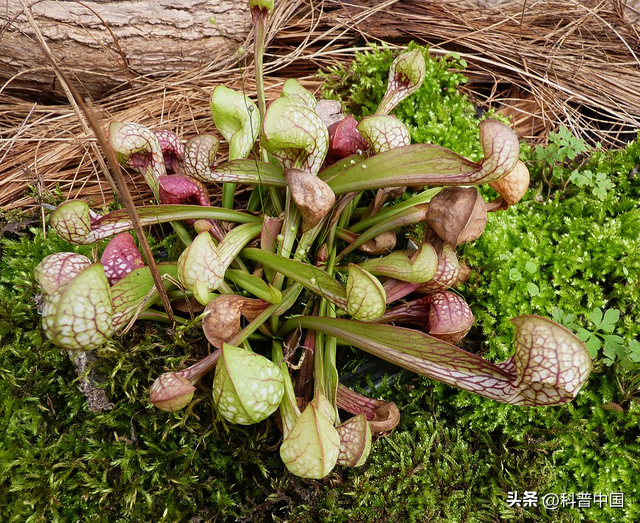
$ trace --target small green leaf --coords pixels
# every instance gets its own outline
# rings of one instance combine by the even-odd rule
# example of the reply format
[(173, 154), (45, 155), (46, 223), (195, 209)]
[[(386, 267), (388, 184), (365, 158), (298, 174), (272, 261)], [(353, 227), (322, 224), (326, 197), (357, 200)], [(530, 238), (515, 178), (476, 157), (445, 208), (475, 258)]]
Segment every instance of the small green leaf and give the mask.
[(589, 316), (591, 321), (595, 325), (597, 329), (599, 329), (603, 318), (603, 313), (601, 309), (600, 308), (596, 308), (591, 311), (591, 312)]
[(629, 357), (632, 361), (640, 363), (640, 341), (636, 340), (632, 340), (629, 344), (629, 351), (630, 349)]
[(604, 343), (605, 349), (617, 356), (622, 361), (626, 356), (626, 348), (624, 345), (624, 339), (617, 335), (604, 335), (602, 336)]
[(527, 290), (531, 296), (535, 296), (539, 294), (540, 291), (538, 286), (534, 283), (530, 282), (528, 283), (527, 284)]
[(513, 281), (518, 281), (522, 279), (522, 275), (520, 271), (516, 268), (512, 268), (509, 272), (509, 278)]
[(607, 332), (613, 332), (615, 324), (617, 323), (620, 317), (620, 311), (616, 309), (609, 309), (605, 311), (603, 321), (602, 319), (601, 329)]
[(599, 338), (595, 336), (591, 336), (588, 340), (585, 341), (585, 345), (587, 348), (592, 359), (596, 358), (599, 350), (602, 346), (602, 342)]
[(576, 335), (580, 340), (585, 341), (589, 339), (594, 335), (590, 332), (583, 328), (578, 328), (576, 332)]
[(538, 270), (538, 264), (532, 261), (528, 261), (525, 265), (525, 269), (527, 272), (532, 274), (537, 272)]

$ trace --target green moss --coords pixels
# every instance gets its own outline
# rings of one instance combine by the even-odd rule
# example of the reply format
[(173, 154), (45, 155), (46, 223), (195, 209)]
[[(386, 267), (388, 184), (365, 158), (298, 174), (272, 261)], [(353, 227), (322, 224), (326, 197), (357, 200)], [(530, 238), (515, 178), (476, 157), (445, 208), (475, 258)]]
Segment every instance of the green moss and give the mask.
[[(451, 149), (474, 160), (481, 159), (482, 153), (478, 136), (477, 124), (479, 120), (474, 105), (456, 88), (468, 81), (461, 71), (467, 66), (464, 61), (452, 53), (441, 58), (431, 56), (427, 48), (411, 44), (409, 49), (422, 48), (426, 64), (426, 76), (420, 88), (410, 97), (398, 105), (393, 113), (408, 126), (413, 143), (434, 143)], [(323, 97), (343, 100), (346, 112), (354, 115), (357, 119), (374, 113), (386, 90), (389, 70), (395, 54), (389, 48), (372, 45), (370, 51), (356, 54), (353, 62), (348, 66), (340, 65), (321, 75), (325, 79)]]
[[(255, 428), (229, 431), (220, 420), (215, 421), (207, 383), (203, 384), (196, 403), (187, 411), (168, 415), (148, 406), (148, 391), (153, 381), (163, 370), (179, 367), (206, 351), (206, 345), (197, 329), (179, 328), (175, 333), (162, 326), (142, 324), (124, 338), (115, 340), (99, 350), (95, 368), (107, 378), (106, 389), (115, 409), (97, 414), (91, 413), (78, 386), (76, 373), (66, 353), (44, 340), (38, 325), (33, 267), (46, 255), (71, 248), (53, 234), (45, 239), (41, 232), (33, 229), (32, 236), (1, 241), (0, 282), (0, 412), (0, 500), (4, 521), (180, 521), (199, 514), (208, 517), (234, 518), (246, 512), (246, 507), (265, 497), (271, 470), (279, 470), (271, 448), (274, 431), (265, 424)], [(91, 256), (91, 248), (82, 247), (77, 250)]]

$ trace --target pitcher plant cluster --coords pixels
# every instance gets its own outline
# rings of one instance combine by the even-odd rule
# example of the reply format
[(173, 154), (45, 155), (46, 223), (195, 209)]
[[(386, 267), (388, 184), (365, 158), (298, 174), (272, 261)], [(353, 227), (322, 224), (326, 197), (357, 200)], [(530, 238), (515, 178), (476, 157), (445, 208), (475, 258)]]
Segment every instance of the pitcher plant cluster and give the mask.
[[(198, 314), (205, 336), (216, 350), (190, 367), (158, 376), (150, 391), (150, 402), (167, 412), (185, 408), (195, 395), (197, 382), (215, 368), (212, 391), (216, 412), (229, 423), (256, 424), (275, 414), (283, 435), (279, 455), (292, 473), (305, 478), (323, 478), (337, 465), (358, 467), (368, 458), (373, 435), (390, 431), (400, 420), (396, 405), (364, 396), (341, 385), (335, 361), (341, 346), (349, 345), (417, 373), (500, 402), (526, 406), (553, 406), (572, 401), (587, 379), (592, 363), (584, 344), (566, 328), (546, 318), (530, 315), (513, 318), (515, 352), (508, 360), (495, 364), (456, 346), (475, 322), (471, 309), (455, 288), (470, 271), (456, 259), (456, 246), (481, 236), (489, 213), (519, 202), (528, 186), (528, 170), (519, 160), (519, 140), (505, 124), (487, 119), (478, 126), (485, 158), (476, 163), (436, 144), (411, 144), (407, 127), (390, 112), (420, 86), (425, 74), (424, 58), (419, 50), (401, 53), (392, 64), (386, 93), (375, 114), (358, 121), (341, 113), (339, 101), (318, 100), (294, 78), (286, 81), (278, 98), (266, 105), (262, 77), (263, 34), (274, 2), (251, 1), (254, 24), (257, 100), (223, 86), (213, 88), (210, 113), (219, 134), (202, 134), (183, 140), (168, 130), (153, 131), (135, 122), (111, 122), (109, 137), (120, 163), (143, 174), (158, 203), (136, 209), (143, 226), (171, 222), (186, 247), (176, 262), (157, 264), (168, 297)], [(45, 299), (41, 322), (48, 339), (67, 350), (94, 350), (141, 318), (163, 316), (155, 307), (160, 293), (131, 235), (132, 223), (123, 209), (99, 216), (80, 200), (65, 202), (50, 214), (50, 226), (72, 244), (88, 244), (113, 236), (98, 263), (76, 253), (57, 253), (45, 259), (35, 271)], [(423, 242), (408, 242), (399, 235), (400, 229), (424, 222)], [(487, 204), (475, 186), (489, 183), (501, 196)], [(223, 184), (221, 207), (210, 206), (209, 184)], [(229, 161), (217, 162), (219, 135), (229, 144)], [(253, 186), (250, 197), (237, 205), (236, 186)]]

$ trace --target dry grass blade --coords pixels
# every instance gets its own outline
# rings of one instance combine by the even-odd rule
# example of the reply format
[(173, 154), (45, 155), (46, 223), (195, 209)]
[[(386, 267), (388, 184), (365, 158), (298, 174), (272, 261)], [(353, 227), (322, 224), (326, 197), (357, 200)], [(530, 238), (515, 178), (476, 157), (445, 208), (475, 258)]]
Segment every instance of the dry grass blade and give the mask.
[[(326, 0), (322, 2), (295, 0), (279, 3), (270, 21), (265, 60), (267, 99), (276, 96), (285, 78), (295, 76), (314, 91), (321, 85), (315, 76), (317, 70), (344, 63), (369, 41), (385, 42), (396, 47), (412, 40), (430, 44), (434, 55), (457, 51), (468, 62), (466, 91), (480, 106), (496, 108), (511, 116), (521, 138), (542, 142), (549, 131), (563, 124), (583, 138), (610, 146), (619, 145), (640, 126), (640, 39), (635, 26), (626, 19), (622, 3), (614, 0), (550, 0), (485, 2), (465, 0), (454, 2), (427, 0)], [(93, 150), (95, 139), (80, 124), (71, 107), (39, 105), (0, 93), (0, 176), (0, 206), (7, 209), (31, 207), (37, 202), (25, 189), (41, 180), (47, 190), (58, 188), (66, 198), (81, 197), (92, 201), (93, 206), (107, 205), (112, 199), (112, 192), (94, 163), (100, 160)], [(243, 56), (229, 56), (206, 68), (161, 79), (136, 78), (132, 87), (98, 101), (101, 120), (136, 121), (154, 129), (168, 128), (185, 138), (201, 132), (216, 132), (209, 115), (209, 96), (214, 85), (223, 84), (251, 95), (255, 92), (251, 59), (254, 43), (248, 37)], [(127, 182), (137, 205), (149, 201), (152, 195), (137, 173)]]

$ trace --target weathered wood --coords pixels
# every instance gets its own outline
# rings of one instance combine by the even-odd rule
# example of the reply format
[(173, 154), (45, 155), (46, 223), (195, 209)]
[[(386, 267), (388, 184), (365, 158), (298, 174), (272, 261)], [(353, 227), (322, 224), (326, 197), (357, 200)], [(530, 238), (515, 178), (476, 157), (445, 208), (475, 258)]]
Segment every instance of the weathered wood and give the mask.
[[(52, 52), (92, 97), (97, 98), (140, 75), (159, 76), (196, 69), (214, 62), (222, 62), (232, 57), (245, 40), (251, 29), (251, 18), (245, 1), (231, 0), (103, 0), (83, 1), (75, 0), (41, 1), (27, 0), (26, 5), (32, 5), (32, 13)], [(51, 69), (33, 37), (34, 33), (19, 0), (11, 0), (4, 3), (3, 16), (5, 23), (0, 30), (0, 86), (6, 83), (4, 91), (18, 94), (23, 98), (63, 96)]]

